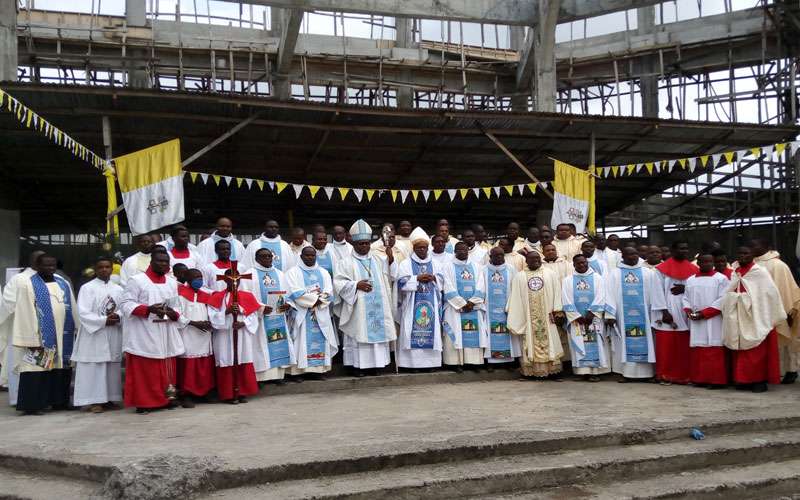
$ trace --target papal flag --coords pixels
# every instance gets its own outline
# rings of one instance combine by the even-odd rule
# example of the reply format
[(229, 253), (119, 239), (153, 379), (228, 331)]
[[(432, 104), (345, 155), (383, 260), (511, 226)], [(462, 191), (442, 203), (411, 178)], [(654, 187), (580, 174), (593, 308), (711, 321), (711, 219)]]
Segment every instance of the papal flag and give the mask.
[(595, 177), (588, 171), (577, 168), (555, 159), (554, 164), (554, 180), (552, 184), (554, 191), (554, 204), (550, 227), (556, 228), (558, 224), (575, 224), (577, 233), (589, 232), (593, 234), (595, 230)]
[(180, 141), (176, 139), (132, 153), (114, 159), (115, 168), (131, 232), (135, 235), (149, 232), (184, 220), (184, 205), (183, 178), (180, 156)]

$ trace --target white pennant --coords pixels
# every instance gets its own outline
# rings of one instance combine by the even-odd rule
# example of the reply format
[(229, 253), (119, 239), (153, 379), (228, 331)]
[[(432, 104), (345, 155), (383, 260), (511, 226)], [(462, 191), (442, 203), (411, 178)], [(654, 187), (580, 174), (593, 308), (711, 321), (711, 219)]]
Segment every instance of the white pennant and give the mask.
[(694, 172), (696, 165), (697, 158), (695, 157), (693, 157), (688, 159), (688, 167), (690, 172)]
[(357, 189), (356, 188), (352, 189), (353, 192), (356, 196), (359, 202), (363, 201), (362, 200), (363, 193), (363, 189)]
[(430, 192), (430, 190), (422, 190), (421, 192), (424, 199), (427, 204), (429, 198)]
[(768, 145), (770, 146), (763, 146), (761, 149), (767, 159), (771, 159), (774, 151), (774, 146), (772, 145)]
[(252, 188), (253, 179), (247, 178), (245, 178), (245, 182), (247, 185), (249, 190), (250, 189)]
[(638, 164), (637, 164), (635, 168), (635, 172), (638, 173), (640, 172), (644, 164), (640, 163)]
[(493, 189), (495, 193), (498, 198), (500, 197), (500, 191), (501, 187), (499, 186), (494, 186)]
[(789, 144), (789, 145), (787, 149), (789, 150), (789, 156), (790, 156), (796, 151), (800, 149), (800, 141), (794, 141)]
[(232, 182), (232, 177), (230, 176), (223, 176), (223, 177), (225, 181), (227, 186), (230, 186), (231, 180)]
[(610, 175), (611, 167), (604, 167), (603, 170), (603, 176), (606, 178)]
[(274, 190), (275, 189), (275, 185), (274, 181), (268, 181), (268, 186), (269, 184), (270, 189)]
[(712, 165), (709, 167), (712, 169), (716, 168), (722, 155), (723, 154), (720, 153), (712, 155)]
[(323, 187), (323, 189), (329, 200), (331, 200), (333, 195), (334, 189), (334, 187)]
[(292, 184), (296, 197), (298, 200), (300, 196), (302, 191), (305, 186), (304, 184)]
[(200, 173), (200, 175), (204, 185), (208, 183), (207, 182), (209, 175), (208, 173)]
[(456, 189), (448, 189), (447, 191), (451, 201), (455, 201), (456, 197), (457, 191)]
[(547, 189), (548, 187), (548, 182), (542, 182), (539, 184), (542, 189)]
[(480, 188), (472, 188), (472, 190), (478, 200), (480, 197)]
[(523, 195), (524, 194), (524, 190), (525, 186), (524, 184), (518, 184), (517, 187), (519, 194), (519, 195)]
[(405, 203), (407, 197), (409, 193), (409, 190), (400, 190), (401, 200), (402, 203)]

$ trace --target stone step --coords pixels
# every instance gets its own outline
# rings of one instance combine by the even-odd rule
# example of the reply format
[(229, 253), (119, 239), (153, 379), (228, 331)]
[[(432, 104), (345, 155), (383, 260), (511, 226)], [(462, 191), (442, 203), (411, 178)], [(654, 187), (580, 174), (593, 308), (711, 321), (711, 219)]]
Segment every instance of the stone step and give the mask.
[(88, 480), (68, 478), (63, 476), (56, 476), (35, 472), (27, 472), (0, 468), (0, 500), (51, 500), (55, 498), (65, 499), (84, 499), (97, 498), (100, 493), (100, 484)]
[(693, 470), (670, 474), (663, 474), (643, 479), (625, 479), (617, 482), (605, 483), (600, 482), (579, 484), (530, 492), (516, 492), (512, 494), (475, 497), (484, 500), (561, 500), (567, 498), (579, 498), (583, 500), (606, 500), (691, 498), (695, 500), (717, 499), (734, 500), (796, 498), (800, 491), (800, 459), (781, 461), (775, 461), (752, 465)]
[(800, 458), (800, 429), (762, 430), (709, 436), (703, 441), (691, 440), (686, 433), (682, 438), (667, 441), (591, 448), (591, 438), (584, 441), (586, 448), (474, 459), (425, 465), (416, 465), (382, 470), (288, 481), (222, 490), (208, 494), (205, 498), (224, 499), (244, 498), (263, 499), (361, 499), (368, 500), (472, 497), (520, 491), (533, 491), (579, 483), (612, 482), (634, 477), (644, 478), (687, 471), (697, 471), (711, 467), (734, 466)]

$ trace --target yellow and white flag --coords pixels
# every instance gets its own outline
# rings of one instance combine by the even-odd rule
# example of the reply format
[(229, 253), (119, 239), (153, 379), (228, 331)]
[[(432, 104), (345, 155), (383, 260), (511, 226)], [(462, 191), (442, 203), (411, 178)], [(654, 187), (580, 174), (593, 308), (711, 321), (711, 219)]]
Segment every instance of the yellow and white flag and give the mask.
[(180, 157), (180, 141), (176, 139), (113, 159), (131, 232), (135, 235), (149, 232), (184, 220), (184, 204), (183, 175)]
[(595, 179), (591, 172), (574, 167), (558, 160), (554, 160), (554, 179), (553, 183), (554, 195), (554, 203), (551, 221), (551, 227), (556, 228), (558, 224), (575, 224), (577, 233), (589, 232), (593, 234), (595, 230)]

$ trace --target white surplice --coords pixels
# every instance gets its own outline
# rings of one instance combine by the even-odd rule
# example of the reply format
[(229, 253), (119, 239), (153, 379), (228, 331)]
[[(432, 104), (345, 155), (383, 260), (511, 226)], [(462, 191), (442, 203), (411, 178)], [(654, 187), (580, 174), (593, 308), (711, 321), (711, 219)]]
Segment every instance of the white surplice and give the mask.
[(485, 265), (488, 258), (488, 252), (478, 244), (476, 243), (472, 248), (468, 250), (468, 262), (478, 265)]
[(175, 321), (154, 322), (158, 317), (152, 314), (142, 317), (132, 314), (139, 305), (149, 306), (155, 304), (166, 303), (178, 306), (177, 283), (172, 277), (164, 276), (164, 283), (156, 283), (150, 278), (149, 274), (145, 272), (132, 277), (124, 289), (120, 306), (121, 316), (123, 320), (123, 351), (138, 356), (154, 359), (164, 359), (181, 355), (185, 350), (184, 344), (178, 329), (179, 323)]
[(124, 288), (130, 278), (138, 274), (145, 272), (150, 265), (151, 255), (150, 253), (137, 252), (124, 260), (121, 266), (120, 275), (120, 285)]
[(604, 258), (605, 256), (600, 254), (596, 249), (590, 258), (587, 259), (589, 263), (591, 269), (598, 273), (602, 276), (607, 276), (609, 268)]
[[(208, 315), (213, 329), (212, 338), (215, 366), (222, 368), (234, 366), (233, 314), (226, 314), (226, 308), (232, 304), (232, 295), (226, 291), (220, 307), (208, 306)], [(239, 365), (253, 363), (254, 338), (258, 330), (259, 322), (260, 308), (247, 314), (240, 313), (237, 317), (245, 326), (237, 331), (237, 361)]]
[[(448, 365), (479, 364), (484, 364), (484, 350), (488, 345), (489, 341), (485, 313), (485, 274), (481, 265), (458, 260), (454, 255), (452, 260), (442, 271), (444, 278), (444, 327), (445, 332), (443, 356), (443, 363)], [(461, 310), (469, 302), (473, 304), (473, 311), (477, 311), (479, 348), (463, 348), (462, 335)], [(466, 265), (471, 263), (474, 274), (475, 288), (472, 292), (472, 296), (466, 299), (461, 296), (457, 289), (458, 267)]]
[[(295, 313), (291, 328), (296, 360), (296, 368), (292, 367), (291, 374), (295, 375), (305, 373), (323, 373), (329, 371), (332, 365), (332, 359), (338, 351), (338, 342), (332, 322), (329, 308), (331, 298), (333, 294), (333, 285), (330, 275), (323, 269), (317, 265), (307, 266), (301, 261), (286, 273), (286, 278), (289, 290), (288, 302), (294, 307)], [(322, 366), (309, 366), (308, 361), (309, 319), (309, 313), (314, 317), (325, 339), (324, 352), (324, 362)], [(322, 280), (307, 284), (304, 271), (311, 273), (312, 279), (317, 276), (317, 271)]]
[[(651, 318), (654, 313), (665, 309), (663, 290), (661, 282), (654, 272), (643, 267), (641, 261), (633, 266), (628, 266), (621, 261), (616, 268), (610, 271), (607, 281), (607, 292), (606, 301), (608, 314), (616, 320), (615, 328), (612, 337), (612, 371), (621, 374), (627, 378), (651, 378), (654, 374), (655, 354), (653, 333), (651, 327)], [(634, 362), (627, 362), (625, 335), (624, 306), (622, 294), (622, 284), (627, 271), (633, 269), (641, 269), (643, 281), (644, 307), (645, 318), (643, 320), (643, 328), (647, 339), (648, 355), (648, 363)]]
[(227, 289), (226, 281), (217, 279), (218, 276), (223, 276), (230, 267), (220, 267), (221, 262), (217, 260), (204, 265), (201, 269), (203, 277), (203, 286), (213, 291), (221, 291)]
[(336, 254), (339, 260), (344, 260), (349, 257), (353, 253), (353, 249), (352, 245), (345, 240), (343, 240), (340, 242), (333, 240), (330, 244), (333, 250)]
[(107, 315), (114, 312), (122, 316), (118, 309), (122, 301), (123, 290), (119, 285), (96, 278), (82, 286), (78, 294), (77, 304), (81, 327), (73, 352), (72, 359), (76, 364), (74, 391), (74, 406), (84, 406), (122, 400), (121, 362), (122, 358), (122, 330), (121, 325), (106, 326)]
[(254, 267), (257, 263), (255, 258), (257, 251), (263, 248), (271, 249), (273, 256), (273, 266), (284, 273), (296, 265), (297, 259), (289, 244), (279, 236), (272, 238), (267, 237), (262, 233), (260, 237), (250, 242), (247, 246), (245, 256), (240, 262), (240, 269), (248, 269)]
[(669, 324), (661, 321), (662, 315), (654, 315), (651, 319), (653, 328), (665, 331), (681, 331), (685, 332), (689, 330), (689, 321), (683, 310), (683, 294), (677, 295), (673, 295), (670, 290), (674, 285), (686, 285), (688, 279), (678, 279), (665, 275), (657, 269), (651, 270), (658, 278), (661, 286), (666, 308), (671, 314), (676, 327), (675, 329)]
[(17, 402), (19, 379), (19, 374), (12, 369), (15, 364), (15, 355), (16, 351), (13, 347), (13, 337), (12, 332), (14, 313), (16, 307), (18, 286), (21, 281), (30, 278), (36, 271), (28, 267), (10, 279), (3, 290), (2, 304), (0, 308), (0, 345), (4, 346), (4, 350), (0, 375), (0, 385), (8, 386), (9, 400), (9, 406), (15, 406)]
[[(396, 281), (400, 297), (399, 320), (399, 332), (396, 348), (396, 356), (398, 367), (407, 368), (427, 368), (440, 367), (442, 363), (441, 305), (443, 285), (443, 279), (442, 270), (433, 262), (429, 253), (426, 259), (421, 259), (413, 252), (409, 258), (397, 267)], [(433, 322), (434, 327), (432, 348), (416, 348), (411, 345), (412, 331), (415, 320), (414, 310), (416, 294), (422, 287), (427, 287), (432, 293), (431, 315), (426, 319)], [(424, 284), (416, 280), (417, 276), (413, 271), (413, 262), (426, 267), (426, 273), (435, 276), (435, 281)]]
[[(386, 260), (374, 255), (361, 256), (354, 251), (350, 258), (341, 262), (334, 277), (335, 292), (341, 301), (341, 310), (339, 327), (344, 334), (344, 365), (361, 369), (382, 368), (390, 363), (390, 342), (397, 338), (396, 328), (394, 318), (396, 306), (393, 296), (392, 273), (396, 273), (396, 261), (390, 266)], [(379, 293), (382, 313), (379, 317), (367, 318), (367, 293)], [(362, 280), (369, 280), (373, 282), (373, 292), (365, 292), (357, 289), (357, 283)], [(378, 322), (377, 327), (370, 327), (370, 320)], [(378, 332), (382, 332), (379, 339), (375, 337)]]
[(567, 261), (571, 263), (573, 257), (581, 252), (581, 244), (583, 240), (580, 240), (571, 235), (568, 239), (563, 240), (555, 238), (552, 243), (556, 248), (558, 256), (564, 257)]
[[(212, 332), (199, 329), (189, 324), (191, 321), (210, 321), (209, 317), (208, 306), (202, 302), (198, 302), (197, 295), (197, 291), (191, 290), (192, 294), (192, 301), (179, 294), (179, 303), (176, 309), (180, 313), (179, 324), (179, 328), (184, 345), (186, 351), (179, 357), (186, 358), (197, 358), (210, 356), (213, 354), (212, 339)], [(212, 290), (202, 287), (199, 291), (204, 293), (211, 294)]]
[(196, 269), (201, 270), (206, 263), (199, 251), (197, 249), (187, 248), (189, 255), (188, 257), (178, 257), (174, 254), (178, 251), (174, 247), (168, 250), (168, 254), (170, 258), (170, 270), (178, 263), (186, 265), (188, 269)]
[[(216, 242), (220, 240), (224, 240), (229, 242), (231, 246), (231, 253), (230, 260), (242, 261), (246, 257), (245, 246), (232, 234), (225, 238), (218, 236), (215, 231), (211, 236), (203, 240), (198, 244), (197, 248), (204, 263), (214, 262), (217, 258), (215, 247)], [(243, 268), (249, 267), (243, 263)]]
[[(568, 322), (566, 327), (569, 337), (570, 358), (573, 366), (573, 372), (577, 375), (597, 375), (611, 372), (610, 354), (611, 346), (610, 339), (606, 331), (604, 320), (606, 309), (606, 294), (607, 287), (604, 277), (591, 268), (585, 273), (573, 272), (572, 276), (565, 277), (562, 282), (562, 306)], [(591, 326), (597, 336), (598, 366), (582, 366), (586, 354), (584, 338), (584, 331)], [(590, 303), (583, 303), (576, 299), (576, 291), (589, 290), (593, 292)], [(591, 325), (580, 325), (576, 320), (583, 316), (586, 310), (591, 311), (595, 316)]]
[(605, 261), (609, 269), (610, 270), (615, 269), (620, 261), (621, 263), (621, 250), (613, 250), (609, 248), (606, 248), (601, 251), (604, 253)]
[[(721, 302), (730, 283), (727, 277), (720, 273), (716, 272), (712, 275), (696, 275), (689, 278), (686, 283), (685, 292), (682, 297), (683, 308), (693, 311), (701, 311), (707, 308), (711, 308), (721, 311)], [(690, 340), (690, 347), (710, 347), (723, 345), (722, 322), (722, 316), (718, 315), (708, 319), (699, 320), (689, 320)]]
[(429, 254), (434, 263), (438, 266), (443, 269), (447, 265), (449, 264), (453, 257), (453, 254), (444, 251), (440, 254), (434, 253), (431, 247), (429, 250)]

